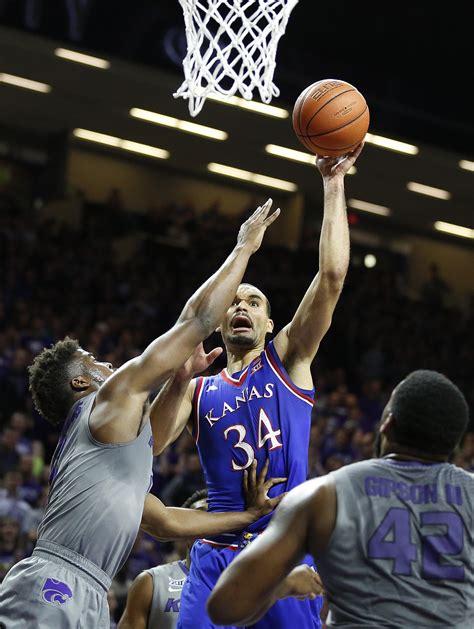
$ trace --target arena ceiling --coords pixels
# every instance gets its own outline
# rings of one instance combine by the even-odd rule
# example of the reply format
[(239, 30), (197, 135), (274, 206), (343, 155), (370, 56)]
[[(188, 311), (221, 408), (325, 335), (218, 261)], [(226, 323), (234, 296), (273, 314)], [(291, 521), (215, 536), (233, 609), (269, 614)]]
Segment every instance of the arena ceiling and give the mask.
[[(465, 3), (461, 12), (420, 2), (385, 5), (374, 11), (349, 2), (319, 3), (314, 0), (300, 0), (292, 15), (278, 51), (275, 80), (281, 89), (281, 98), (273, 103), (289, 110), (300, 91), (311, 82), (326, 77), (342, 78), (356, 85), (365, 94), (371, 110), (371, 132), (418, 146), (418, 155), (408, 155), (367, 145), (355, 175), (347, 185), (351, 196), (392, 209), (391, 219), (378, 219), (425, 232), (436, 219), (474, 228), (474, 173), (459, 168), (459, 160), (473, 160), (474, 128), (471, 121), (470, 80), (472, 6)], [(184, 50), (182, 11), (177, 1), (112, 2), (88, 0), (76, 3), (63, 0), (4, 2), (0, 4), (0, 22), (9, 27), (0, 31), (0, 72), (17, 74), (52, 85), (52, 91), (45, 95), (0, 84), (0, 125), (42, 134), (80, 127), (164, 148), (172, 153), (165, 166), (208, 176), (206, 164), (217, 162), (294, 182), (306, 195), (316, 197), (320, 187), (310, 166), (270, 156), (263, 148), (270, 143), (300, 149), (292, 131), (290, 119), (278, 120), (209, 101), (195, 122), (227, 131), (230, 139), (221, 143), (135, 120), (128, 115), (130, 108), (138, 107), (190, 121), (185, 101), (172, 99), (172, 93), (183, 80), (179, 61)], [(59, 59), (52, 54), (57, 45), (102, 56), (113, 63), (106, 72)], [(406, 189), (409, 180), (451, 192), (450, 200), (425, 196)]]

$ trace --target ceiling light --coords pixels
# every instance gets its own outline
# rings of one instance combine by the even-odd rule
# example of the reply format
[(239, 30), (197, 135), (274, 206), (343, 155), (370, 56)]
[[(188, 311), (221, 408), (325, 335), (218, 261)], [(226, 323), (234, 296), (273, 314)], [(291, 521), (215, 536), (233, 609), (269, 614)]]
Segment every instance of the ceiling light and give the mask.
[(375, 214), (382, 216), (388, 216), (391, 214), (391, 210), (389, 208), (371, 203), (365, 201), (354, 199), (350, 199), (346, 202), (348, 206), (354, 209), (363, 211)]
[(132, 108), (129, 113), (132, 117), (136, 118), (159, 125), (177, 129), (178, 130), (222, 141), (227, 140), (228, 134), (224, 131), (169, 116), (158, 113), (137, 108)]
[(445, 190), (429, 186), (415, 182), (407, 182), (407, 189), (413, 192), (425, 195), (444, 200), (449, 200), (451, 197), (451, 193)]
[(364, 266), (367, 268), (371, 268), (375, 267), (377, 263), (377, 259), (375, 255), (371, 254), (367, 254), (364, 258)]
[(106, 60), (63, 48), (57, 48), (54, 52), (55, 55), (64, 59), (102, 69), (106, 69), (110, 68), (110, 62)]
[(463, 169), (470, 171), (474, 171), (474, 162), (466, 160), (463, 160), (459, 161), (459, 166)]
[(160, 159), (168, 159), (170, 155), (169, 151), (148, 145), (147, 145), (92, 131), (83, 129), (74, 129), (73, 134), (77, 138), (114, 147), (120, 149)]
[(253, 183), (265, 186), (293, 192), (297, 190), (297, 185), (291, 182), (275, 178), (260, 174), (247, 171), (217, 163), (209, 163), (207, 167), (209, 171), (219, 174), (247, 181)]
[(436, 221), (434, 224), (434, 228), (439, 231), (445, 232), (453, 235), (465, 237), (474, 239), (474, 230), (466, 227), (441, 221)]
[(50, 85), (32, 80), (17, 76), (9, 74), (4, 73), (0, 73), (0, 82), (27, 89), (39, 92), (45, 93), (49, 93), (52, 89)]
[(365, 142), (390, 150), (407, 154), (415, 155), (418, 154), (419, 150), (417, 146), (395, 140), (381, 136), (367, 133), (365, 137)]
[[(265, 146), (265, 151), (270, 154), (279, 157), (307, 164), (314, 166), (316, 159), (315, 155), (301, 151), (278, 145), (270, 144)], [(352, 166), (348, 172), (348, 174), (354, 174), (358, 171), (355, 166)]]
[(255, 112), (261, 114), (282, 119), (288, 118), (289, 112), (285, 109), (271, 105), (255, 101), (251, 101), (235, 96), (226, 97), (219, 94), (209, 94), (207, 98), (219, 103), (237, 107)]

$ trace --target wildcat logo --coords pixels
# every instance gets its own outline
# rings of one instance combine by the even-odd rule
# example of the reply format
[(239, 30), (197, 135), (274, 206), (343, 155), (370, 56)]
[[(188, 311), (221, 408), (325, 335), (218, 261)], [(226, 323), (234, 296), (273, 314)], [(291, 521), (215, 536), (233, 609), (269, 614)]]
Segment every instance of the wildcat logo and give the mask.
[(67, 603), (67, 601), (73, 597), (73, 593), (70, 587), (65, 583), (48, 577), (43, 585), (42, 592), (42, 597), (45, 602), (60, 605)]

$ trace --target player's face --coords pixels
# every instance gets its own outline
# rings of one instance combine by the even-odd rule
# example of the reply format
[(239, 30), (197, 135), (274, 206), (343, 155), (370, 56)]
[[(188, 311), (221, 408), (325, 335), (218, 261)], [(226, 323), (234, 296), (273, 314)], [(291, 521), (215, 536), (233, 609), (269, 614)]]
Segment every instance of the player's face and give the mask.
[(114, 371), (111, 363), (103, 362), (98, 361), (91, 353), (81, 349), (78, 350), (84, 370), (91, 378), (95, 384), (99, 386), (105, 382), (105, 381)]
[(272, 331), (273, 327), (273, 322), (269, 319), (268, 315), (266, 298), (262, 292), (254, 286), (248, 285), (241, 285), (232, 304), (227, 312), (221, 328), (221, 332), (226, 345), (253, 348), (264, 342), (266, 334)]

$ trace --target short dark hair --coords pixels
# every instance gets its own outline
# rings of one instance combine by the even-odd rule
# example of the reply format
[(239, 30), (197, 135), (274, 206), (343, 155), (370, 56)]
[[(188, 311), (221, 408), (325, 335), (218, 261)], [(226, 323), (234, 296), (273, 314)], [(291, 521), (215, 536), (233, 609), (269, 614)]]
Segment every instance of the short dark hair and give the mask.
[(55, 426), (59, 425), (65, 420), (74, 401), (73, 393), (69, 385), (69, 366), (76, 357), (76, 354), (80, 347), (76, 340), (67, 337), (48, 348), (43, 350), (34, 360), (32, 365), (28, 368), (30, 389), (36, 409), (48, 422)]
[(468, 405), (464, 396), (457, 386), (441, 373), (429, 370), (418, 370), (411, 373), (399, 384), (394, 393), (391, 405), (391, 411), (394, 417), (394, 437), (397, 443), (423, 452), (442, 455), (450, 454), (455, 448), (461, 439), (467, 428), (469, 417)]
[(182, 505), (182, 508), (194, 508), (191, 506), (195, 503), (204, 499), (207, 499), (208, 495), (208, 490), (206, 488), (199, 490), (195, 491), (192, 495), (187, 498)]
[(271, 306), (268, 298), (263, 291), (262, 291), (252, 284), (251, 284), (244, 282), (242, 284), (243, 286), (247, 286), (255, 288), (261, 292), (262, 292), (264, 298), (268, 317), (271, 318)]

